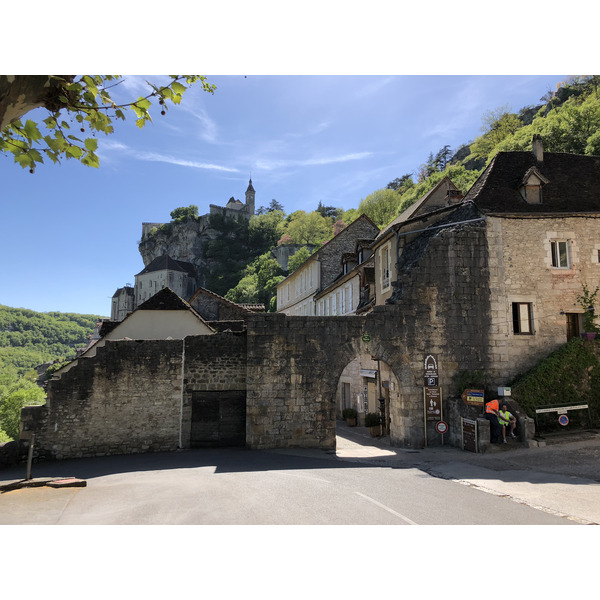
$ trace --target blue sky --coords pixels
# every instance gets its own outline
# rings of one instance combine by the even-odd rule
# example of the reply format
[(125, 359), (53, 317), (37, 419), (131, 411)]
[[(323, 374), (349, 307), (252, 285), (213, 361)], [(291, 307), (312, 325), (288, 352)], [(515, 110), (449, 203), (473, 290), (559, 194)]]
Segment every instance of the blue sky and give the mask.
[[(437, 3), (410, 7), (374, 0), (366, 11), (362, 3), (306, 0), (301, 10), (268, 0), (251, 3), (232, 2), (192, 12), (174, 3), (159, 10), (107, 0), (102, 10), (118, 16), (107, 26), (93, 6), (60, 17), (66, 52), (44, 52), (39, 42), (46, 38), (47, 25), (57, 19), (53, 6), (35, 0), (26, 36), (33, 41), (30, 57), (24, 52), (2, 53), (0, 73), (95, 72), (153, 73), (147, 76), (126, 76), (114, 99), (130, 100), (144, 93), (144, 78), (160, 82), (159, 72), (200, 72), (218, 87), (213, 96), (191, 87), (180, 106), (171, 106), (165, 117), (154, 111), (152, 124), (137, 130), (133, 113), (126, 123), (117, 122), (115, 135), (99, 137), (100, 169), (90, 169), (73, 160), (40, 165), (33, 176), (0, 154), (0, 304), (37, 310), (109, 315), (111, 295), (144, 268), (137, 248), (143, 221), (164, 222), (174, 208), (195, 204), (204, 215), (212, 204), (224, 205), (232, 195), (242, 201), (250, 176), (256, 191), (257, 207), (278, 200), (287, 212), (316, 209), (318, 203), (354, 209), (364, 197), (395, 178), (414, 171), (446, 143), (454, 150), (479, 135), (484, 112), (506, 105), (514, 111), (535, 102), (567, 76), (552, 73), (593, 73), (595, 36), (582, 34), (594, 25), (576, 21), (581, 58), (576, 67), (566, 52), (568, 17), (541, 15), (536, 7), (508, 0), (492, 25), (482, 27), (479, 2)], [(521, 22), (534, 20), (541, 32), (563, 26), (562, 44), (542, 45), (534, 34), (513, 45), (516, 8)], [(4, 31), (6, 48), (24, 47), (20, 28)]]
[[(453, 150), (480, 134), (483, 113), (507, 104), (515, 111), (535, 102), (563, 76), (301, 76), (207, 75), (218, 88), (213, 96), (193, 87), (186, 93), (180, 106), (170, 108), (165, 117), (154, 111), (153, 122), (139, 131), (132, 118), (116, 124), (115, 135), (99, 137), (100, 168), (90, 169), (72, 160), (41, 165), (33, 175), (0, 156), (1, 197), (0, 216), (5, 229), (0, 241), (0, 304), (41, 310), (109, 315), (110, 297), (117, 288), (133, 281), (144, 265), (137, 249), (142, 222), (165, 222), (174, 208), (196, 204), (201, 214), (209, 212), (209, 204), (225, 205), (231, 195), (243, 201), (248, 179), (252, 177), (258, 207), (276, 198), (288, 213), (298, 210), (314, 211), (319, 202), (347, 209), (357, 207), (361, 199), (400, 175), (417, 171), (420, 164), (447, 143)], [(127, 76), (117, 95), (125, 99), (142, 95), (145, 78), (154, 81), (161, 78)]]

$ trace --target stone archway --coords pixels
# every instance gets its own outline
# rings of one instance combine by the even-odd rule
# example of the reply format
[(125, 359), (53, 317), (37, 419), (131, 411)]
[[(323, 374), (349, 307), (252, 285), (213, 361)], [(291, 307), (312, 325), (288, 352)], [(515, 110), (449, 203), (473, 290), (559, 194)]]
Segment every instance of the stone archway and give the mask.
[(343, 370), (338, 380), (336, 396), (336, 418), (341, 420), (343, 409), (352, 408), (358, 412), (358, 424), (363, 426), (365, 421), (365, 413), (381, 413), (381, 399), (383, 399), (384, 415), (384, 434), (390, 434), (390, 417), (393, 409), (396, 414), (399, 400), (399, 383), (389, 364), (382, 360), (363, 352), (350, 361)]

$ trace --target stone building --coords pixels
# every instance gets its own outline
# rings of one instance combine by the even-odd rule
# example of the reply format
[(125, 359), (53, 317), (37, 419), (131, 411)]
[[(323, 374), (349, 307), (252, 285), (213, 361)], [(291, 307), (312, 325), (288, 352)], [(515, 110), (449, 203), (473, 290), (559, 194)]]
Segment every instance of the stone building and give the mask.
[[(333, 283), (340, 274), (340, 259), (343, 253), (351, 253), (355, 251), (357, 240), (374, 238), (379, 231), (377, 227), (364, 213), (313, 254), (295, 272), (290, 275), (277, 286), (277, 312), (290, 315), (314, 316), (316, 312), (315, 307), (315, 295)], [(339, 314), (332, 307), (330, 314)]]
[(210, 207), (210, 215), (218, 214), (230, 218), (244, 218), (249, 220), (255, 213), (255, 191), (252, 184), (251, 178), (245, 194), (245, 204), (233, 197), (230, 198), (226, 206), (223, 207), (211, 204)]
[[(435, 389), (444, 421), (448, 422), (445, 444), (461, 445), (461, 417), (479, 419), (482, 408), (463, 403), (453, 378), (462, 371), (486, 373), (490, 391), (506, 385), (576, 333), (586, 308), (576, 302), (583, 285), (600, 288), (600, 157), (544, 152), (540, 139), (534, 139), (533, 152), (498, 153), (462, 201), (437, 206), (394, 224), (388, 232), (391, 245), (389, 295), (365, 314), (342, 316), (294, 315), (247, 312), (243, 330), (224, 332), (208, 324), (213, 333), (188, 335), (182, 339), (142, 340), (109, 340), (92, 355), (49, 383), (47, 405), (22, 410), (23, 439), (35, 432), (41, 455), (63, 457), (235, 444), (258, 449), (296, 446), (334, 449), (336, 417), (343, 406), (362, 406), (362, 410), (376, 411), (382, 399), (385, 406), (385, 425), (393, 445), (410, 448), (441, 444), (441, 437), (425, 409), (428, 390)], [(327, 257), (329, 268), (313, 259), (317, 281), (330, 283), (339, 275), (341, 255), (356, 249), (356, 240), (378, 235), (372, 228), (359, 232), (352, 243)], [(520, 414), (519, 434), (524, 442), (531, 433), (532, 423)], [(484, 444), (487, 421), (480, 419), (480, 436)], [(345, 386), (360, 377), (362, 389)], [(377, 268), (375, 254), (375, 286), (383, 271)], [(424, 377), (435, 363), (435, 376)], [(335, 400), (340, 388), (344, 405)], [(335, 272), (330, 280), (322, 275)]]
[(133, 287), (129, 283), (125, 286), (117, 289), (112, 298), (111, 307), (111, 321), (122, 321), (127, 315), (129, 313), (133, 311), (135, 307), (135, 292)]
[(197, 288), (196, 270), (193, 264), (183, 261), (175, 260), (166, 254), (156, 258), (135, 276), (135, 307), (139, 306), (159, 291), (168, 287), (181, 297), (188, 300)]

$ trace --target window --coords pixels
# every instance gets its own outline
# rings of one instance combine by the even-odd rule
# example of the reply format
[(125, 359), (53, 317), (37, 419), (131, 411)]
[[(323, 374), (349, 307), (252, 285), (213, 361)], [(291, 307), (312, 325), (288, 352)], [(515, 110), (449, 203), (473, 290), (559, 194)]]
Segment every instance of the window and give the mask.
[(551, 241), (552, 267), (555, 268), (561, 268), (566, 269), (570, 268), (569, 243), (566, 241)]
[(513, 327), (514, 334), (533, 334), (533, 307), (532, 303), (513, 302), (512, 305)]
[(381, 261), (381, 268), (382, 288), (383, 290), (387, 289), (390, 285), (390, 248), (389, 244), (382, 248)]

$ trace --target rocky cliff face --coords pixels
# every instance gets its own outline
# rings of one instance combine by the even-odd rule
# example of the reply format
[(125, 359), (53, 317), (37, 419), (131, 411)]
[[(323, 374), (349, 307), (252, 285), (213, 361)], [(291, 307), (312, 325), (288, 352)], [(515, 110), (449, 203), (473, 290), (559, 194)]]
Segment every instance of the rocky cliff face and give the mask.
[(210, 228), (208, 219), (201, 218), (169, 223), (157, 228), (152, 234), (144, 236), (139, 245), (139, 250), (145, 266), (157, 257), (165, 254), (174, 259), (189, 262), (195, 266), (198, 274), (199, 284), (203, 286), (212, 266), (205, 256), (205, 245), (219, 236), (219, 232)]

